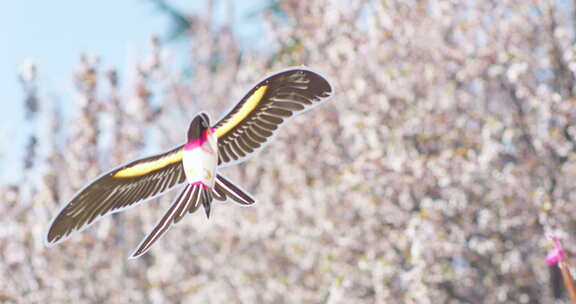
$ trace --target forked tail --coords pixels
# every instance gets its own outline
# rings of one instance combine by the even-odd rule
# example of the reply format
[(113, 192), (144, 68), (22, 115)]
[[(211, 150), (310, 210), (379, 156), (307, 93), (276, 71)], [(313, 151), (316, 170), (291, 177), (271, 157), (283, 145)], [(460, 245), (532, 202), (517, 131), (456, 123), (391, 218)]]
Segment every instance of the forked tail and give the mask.
[(200, 182), (193, 183), (186, 186), (161, 219), (154, 228), (139, 245), (137, 250), (132, 254), (130, 258), (136, 258), (142, 255), (175, 224), (179, 222), (186, 214), (194, 212), (202, 205), (206, 213), (207, 217), (210, 217), (211, 203), (213, 199), (224, 201), (229, 199), (238, 204), (244, 206), (249, 206), (255, 203), (254, 198), (248, 193), (223, 176), (219, 174), (216, 177), (215, 185), (213, 189)]
[(249, 206), (255, 204), (255, 199), (247, 192), (220, 174), (217, 174), (215, 184), (213, 191), (214, 198), (221, 201), (225, 201), (228, 199), (230, 199), (234, 202), (242, 206)]
[(211, 203), (213, 198), (212, 193), (212, 189), (201, 182), (196, 183), (188, 184), (183, 190), (154, 228), (139, 245), (137, 250), (133, 252), (130, 258), (136, 258), (147, 252), (153, 244), (165, 234), (173, 225), (177, 223), (188, 213), (193, 213), (198, 209), (200, 205), (203, 205), (208, 218), (210, 215)]

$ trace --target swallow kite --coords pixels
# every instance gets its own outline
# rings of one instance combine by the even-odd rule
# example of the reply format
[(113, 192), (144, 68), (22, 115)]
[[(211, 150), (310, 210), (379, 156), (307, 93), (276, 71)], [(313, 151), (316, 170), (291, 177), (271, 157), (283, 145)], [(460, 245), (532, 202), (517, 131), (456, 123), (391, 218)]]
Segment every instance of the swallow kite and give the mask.
[(188, 213), (195, 212), (201, 204), (209, 218), (212, 199), (223, 201), (229, 199), (241, 205), (247, 206), (255, 203), (253, 197), (218, 172), (218, 168), (244, 161), (266, 145), (284, 122), (297, 114), (315, 107), (332, 96), (333, 88), (326, 78), (307, 68), (298, 67), (288, 69), (271, 75), (258, 82), (225, 116), (211, 127), (208, 114), (202, 113), (197, 114), (190, 124), (186, 143), (161, 154), (133, 161), (100, 176), (82, 189), (64, 206), (52, 221), (46, 239), (48, 245), (56, 244), (66, 239), (73, 233), (82, 231), (105, 215), (121, 211), (153, 197), (181, 183), (185, 183), (185, 187), (160, 220), (132, 254), (131, 259), (143, 255), (172, 225), (177, 223)]

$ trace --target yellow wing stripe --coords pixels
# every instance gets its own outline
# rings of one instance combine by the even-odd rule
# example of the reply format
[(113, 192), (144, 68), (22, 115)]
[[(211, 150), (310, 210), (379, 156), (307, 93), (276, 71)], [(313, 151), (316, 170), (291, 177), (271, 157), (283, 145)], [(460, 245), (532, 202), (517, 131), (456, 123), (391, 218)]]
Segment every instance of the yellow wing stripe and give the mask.
[(182, 161), (182, 150), (178, 151), (165, 156), (158, 159), (140, 163), (134, 165), (120, 170), (112, 176), (121, 178), (141, 176), (175, 163)]
[(216, 134), (218, 138), (222, 137), (224, 135), (232, 129), (241, 123), (255, 108), (261, 100), (265, 94), (268, 87), (267, 85), (263, 85), (254, 92), (241, 107), (237, 113), (232, 116), (232, 117), (216, 130)]

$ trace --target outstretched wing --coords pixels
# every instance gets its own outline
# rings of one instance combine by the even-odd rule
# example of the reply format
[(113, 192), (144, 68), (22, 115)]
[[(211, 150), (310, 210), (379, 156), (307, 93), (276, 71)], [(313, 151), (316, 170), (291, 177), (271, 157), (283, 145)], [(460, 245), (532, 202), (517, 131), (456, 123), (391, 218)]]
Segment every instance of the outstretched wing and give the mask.
[(243, 161), (267, 144), (278, 129), (285, 121), (299, 113), (310, 109), (331, 97), (333, 92), (333, 88), (327, 79), (317, 73), (305, 68), (292, 68), (272, 75), (261, 81), (249, 91), (239, 103), (214, 126), (218, 138), (219, 166), (224, 166)]
[(67, 238), (71, 233), (83, 230), (106, 214), (118, 212), (141, 201), (152, 197), (186, 180), (182, 164), (182, 145), (167, 152), (135, 161), (102, 175), (79, 191), (68, 204), (66, 204), (52, 221), (46, 240), (49, 245), (57, 243)]

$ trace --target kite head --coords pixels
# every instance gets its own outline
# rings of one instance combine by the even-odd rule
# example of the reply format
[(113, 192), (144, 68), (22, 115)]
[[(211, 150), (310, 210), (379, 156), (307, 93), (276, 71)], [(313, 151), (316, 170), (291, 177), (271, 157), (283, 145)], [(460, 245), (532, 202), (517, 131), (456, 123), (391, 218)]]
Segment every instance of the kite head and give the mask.
[(203, 131), (211, 129), (210, 128), (210, 120), (208, 116), (205, 112), (201, 112), (194, 118), (190, 124), (188, 132), (188, 142), (190, 142), (198, 140), (203, 136), (205, 132)]

